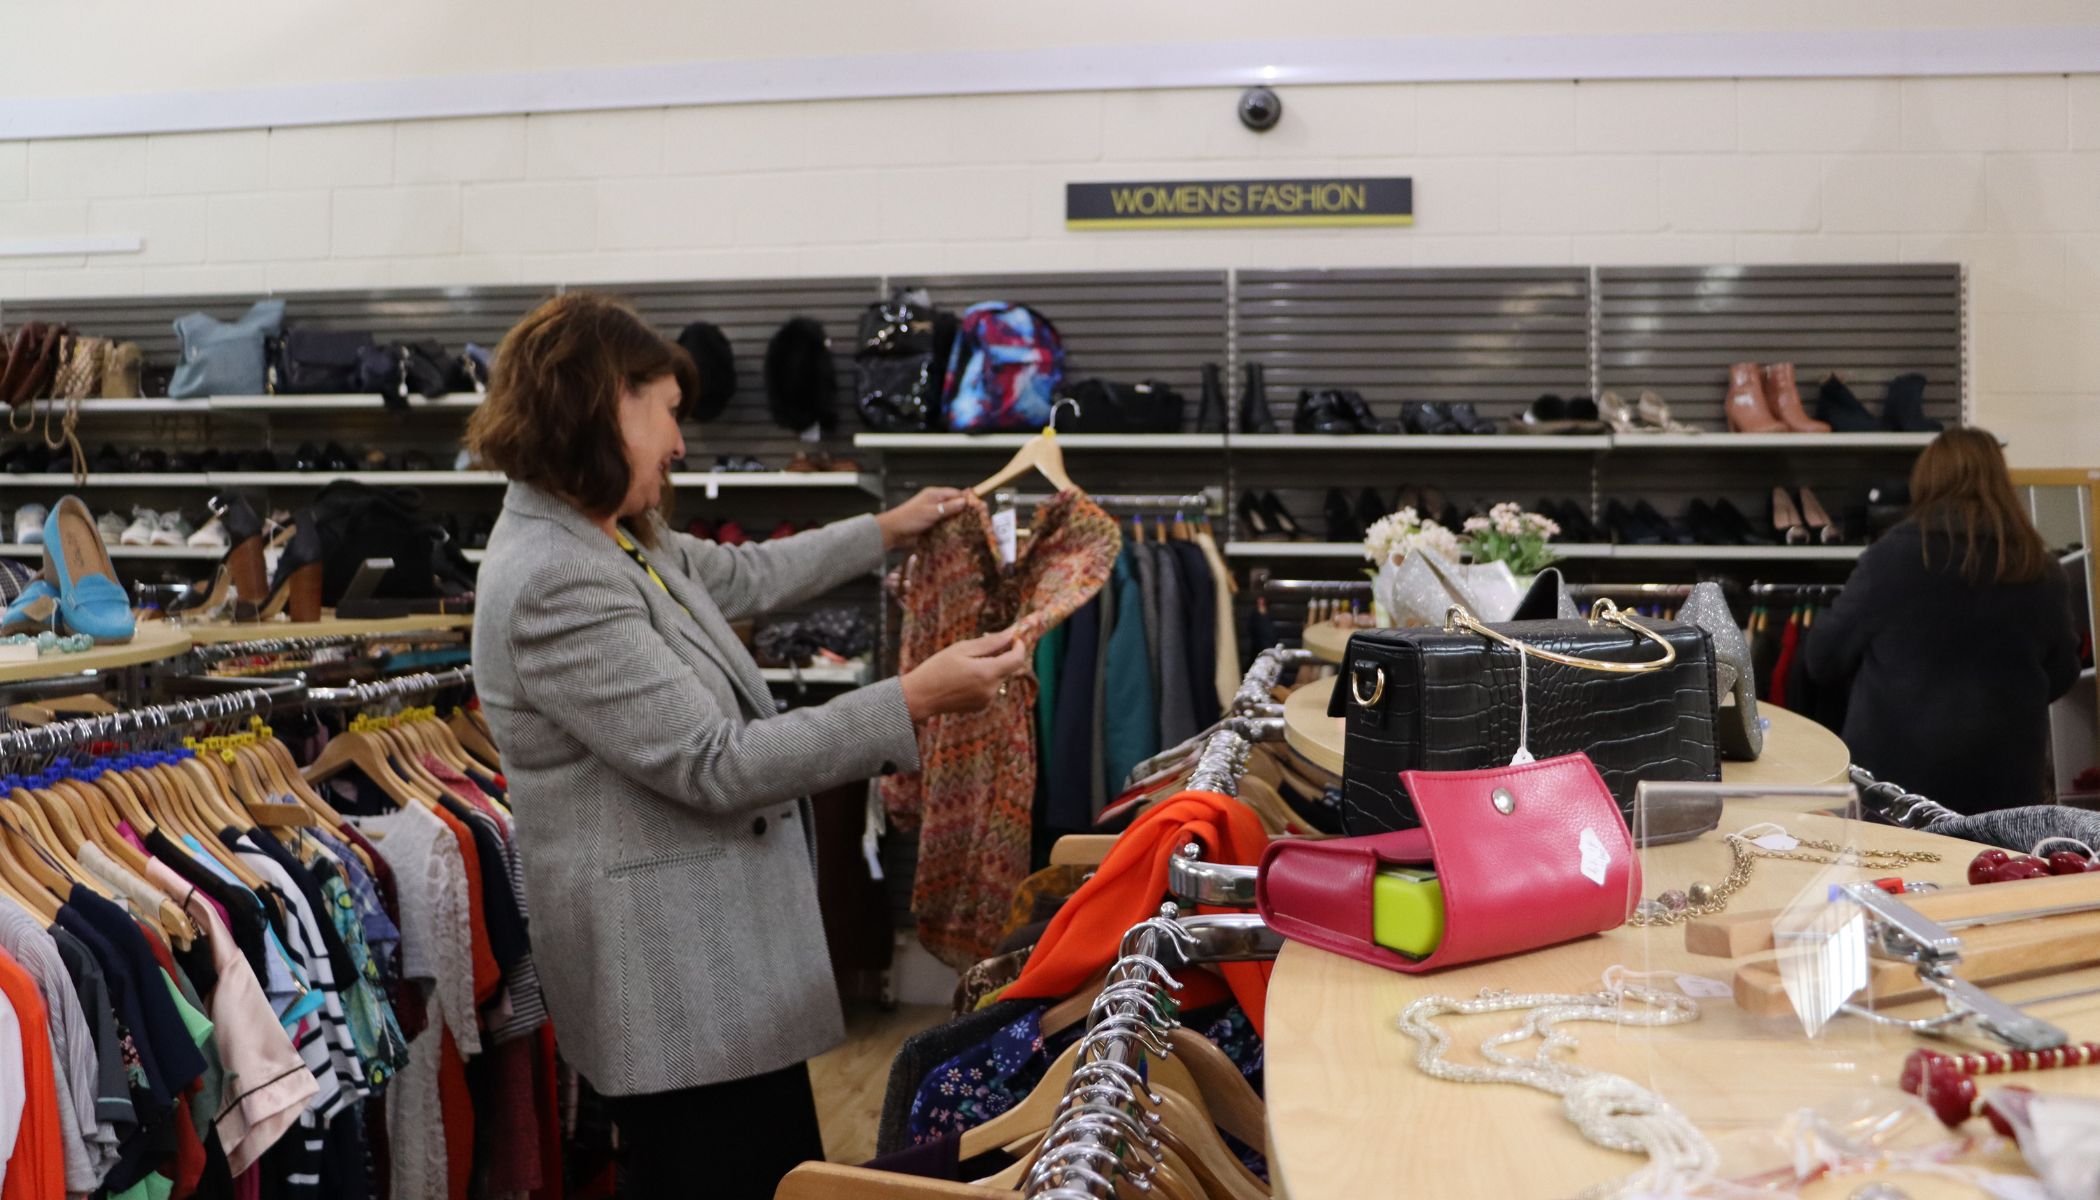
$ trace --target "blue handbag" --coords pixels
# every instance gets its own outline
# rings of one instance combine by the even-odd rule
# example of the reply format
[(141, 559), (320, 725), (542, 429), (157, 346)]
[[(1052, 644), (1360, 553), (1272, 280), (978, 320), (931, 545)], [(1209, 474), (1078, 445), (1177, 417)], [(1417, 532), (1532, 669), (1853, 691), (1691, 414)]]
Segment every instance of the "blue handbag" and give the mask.
[(219, 395), (260, 395), (266, 392), (266, 340), (277, 337), (282, 328), (285, 306), (283, 299), (269, 299), (256, 302), (241, 318), (227, 323), (202, 312), (186, 314), (172, 322), (180, 343), (181, 357), (169, 385), (168, 396), (180, 399)]

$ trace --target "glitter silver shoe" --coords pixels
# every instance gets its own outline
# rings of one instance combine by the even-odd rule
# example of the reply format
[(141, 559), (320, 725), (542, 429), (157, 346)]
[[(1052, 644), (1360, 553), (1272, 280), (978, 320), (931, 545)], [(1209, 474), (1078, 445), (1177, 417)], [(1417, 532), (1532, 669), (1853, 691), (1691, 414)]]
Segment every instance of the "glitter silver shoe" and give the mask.
[(1716, 732), (1719, 748), (1725, 758), (1754, 762), (1762, 752), (1763, 726), (1757, 710), (1754, 673), (1748, 641), (1733, 615), (1721, 587), (1714, 582), (1696, 584), (1678, 614), (1678, 620), (1699, 626), (1710, 634), (1716, 663), (1719, 691), (1734, 693), (1735, 705), (1720, 705)]

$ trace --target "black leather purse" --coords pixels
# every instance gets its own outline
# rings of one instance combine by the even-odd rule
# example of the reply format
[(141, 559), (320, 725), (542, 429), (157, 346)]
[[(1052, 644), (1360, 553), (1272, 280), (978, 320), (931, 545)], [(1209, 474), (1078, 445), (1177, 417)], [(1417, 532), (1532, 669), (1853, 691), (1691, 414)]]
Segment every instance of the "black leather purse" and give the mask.
[(370, 333), (294, 329), (269, 342), (267, 385), (271, 392), (281, 394), (336, 394), (358, 392), (360, 352), (373, 344)]
[[(1400, 772), (1476, 770), (1507, 765), (1520, 747), (1520, 725), (1528, 698), (1528, 750), (1539, 759), (1580, 752), (1589, 754), (1623, 812), (1630, 815), (1635, 786), (1642, 780), (1718, 781), (1716, 677), (1710, 635), (1692, 624), (1635, 619), (1601, 600), (1588, 619), (1518, 621), (1487, 625), (1456, 608), (1447, 627), (1368, 630), (1351, 637), (1328, 715), (1346, 718), (1343, 823), (1348, 835), (1361, 835), (1413, 828), (1420, 824)], [(1520, 684), (1519, 653), (1526, 659)]]
[(1134, 434), (1141, 433), (1176, 433), (1181, 432), (1185, 399), (1164, 382), (1149, 379), (1130, 386), (1092, 377), (1067, 386), (1061, 394), (1079, 403), (1077, 414), (1067, 407), (1055, 413), (1056, 429), (1068, 433)]

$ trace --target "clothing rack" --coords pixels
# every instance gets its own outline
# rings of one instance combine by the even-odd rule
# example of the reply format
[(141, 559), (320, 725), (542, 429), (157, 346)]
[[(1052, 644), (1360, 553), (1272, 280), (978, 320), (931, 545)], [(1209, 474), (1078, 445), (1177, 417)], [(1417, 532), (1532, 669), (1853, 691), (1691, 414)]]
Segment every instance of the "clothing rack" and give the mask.
[[(1216, 516), (1224, 513), (1222, 494), (1212, 489), (1187, 494), (1149, 494), (1085, 493), (1087, 499), (1103, 509), (1137, 510), (1167, 512), (1193, 512)], [(999, 503), (1019, 507), (1038, 507), (1054, 499), (1053, 493), (1011, 493), (1002, 491), (994, 494)]]
[(1844, 584), (1827, 584), (1772, 582), (1752, 582), (1746, 590), (1753, 599), (1773, 598), (1786, 600), (1817, 599), (1835, 598), (1843, 591)]
[(356, 633), (312, 636), (264, 637), (250, 640), (196, 646), (190, 652), (200, 661), (208, 664), (235, 658), (262, 655), (305, 653), (321, 650), (361, 647), (377, 641), (426, 640), (457, 640), (458, 631), (432, 630), (409, 633)]
[(1570, 597), (1581, 599), (1592, 599), (1600, 597), (1638, 597), (1663, 599), (1688, 597), (1694, 585), (1681, 583), (1576, 583), (1566, 585), (1565, 590)]
[(1369, 580), (1330, 580), (1284, 579), (1266, 577), (1259, 583), (1264, 595), (1278, 595), (1288, 593), (1324, 596), (1370, 597), (1372, 590)]
[[(16, 755), (52, 754), (74, 746), (144, 733), (161, 733), (174, 727), (261, 714), (304, 701), (309, 689), (299, 680), (281, 680), (264, 683), (247, 683), (212, 694), (13, 731), (0, 736), (0, 760)], [(186, 678), (185, 683), (219, 685), (228, 681)]]
[(419, 672), (374, 681), (355, 683), (340, 687), (306, 688), (305, 699), (309, 705), (357, 706), (401, 699), (450, 687), (472, 685), (474, 669), (469, 665), (432, 672)]

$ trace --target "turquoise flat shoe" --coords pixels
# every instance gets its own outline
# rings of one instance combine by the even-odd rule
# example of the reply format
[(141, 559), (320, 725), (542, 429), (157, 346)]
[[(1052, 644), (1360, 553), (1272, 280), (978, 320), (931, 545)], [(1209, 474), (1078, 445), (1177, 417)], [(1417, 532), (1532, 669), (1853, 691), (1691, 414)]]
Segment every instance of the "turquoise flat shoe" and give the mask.
[(84, 634), (99, 644), (129, 642), (136, 634), (136, 625), (126, 592), (117, 579), (107, 548), (88, 508), (75, 496), (66, 496), (54, 507), (45, 522), (45, 550), (49, 571), (57, 586), (59, 620), (65, 631)]
[(46, 579), (39, 577), (32, 581), (0, 617), (0, 636), (10, 636), (17, 633), (32, 634), (47, 631), (55, 631), (59, 598), (58, 590)]

